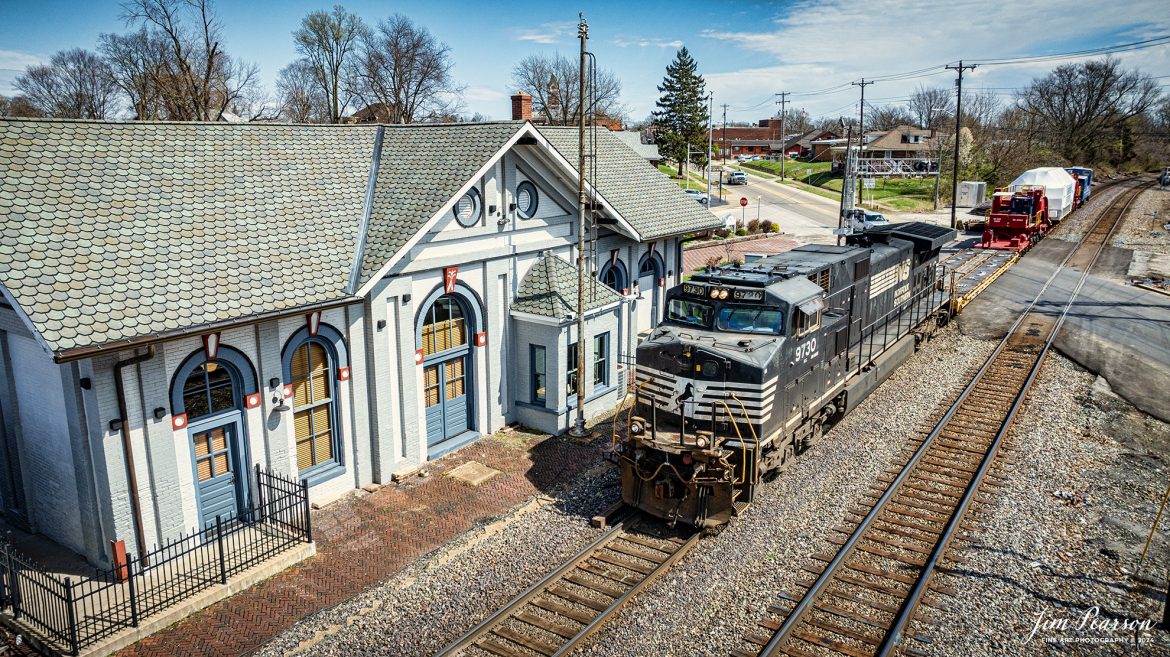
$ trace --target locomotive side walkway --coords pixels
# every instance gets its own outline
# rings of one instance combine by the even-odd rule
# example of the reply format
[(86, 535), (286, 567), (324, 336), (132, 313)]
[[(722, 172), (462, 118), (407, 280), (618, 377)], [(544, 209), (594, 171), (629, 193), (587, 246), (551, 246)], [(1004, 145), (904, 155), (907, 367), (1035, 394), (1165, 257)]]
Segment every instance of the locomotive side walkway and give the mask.
[[(410, 478), (403, 483), (387, 485), (371, 493), (352, 496), (312, 513), (318, 555), (133, 645), (118, 654), (127, 656), (140, 655), (212, 656), (238, 655), (253, 651), (275, 635), (317, 611), (342, 603), (382, 580), (424, 554), (538, 494), (572, 480), (599, 461), (599, 443), (516, 431), (498, 433), (425, 466), (430, 476)], [(445, 474), (472, 461), (499, 472), (476, 486)], [(609, 444), (607, 431), (597, 439)]]

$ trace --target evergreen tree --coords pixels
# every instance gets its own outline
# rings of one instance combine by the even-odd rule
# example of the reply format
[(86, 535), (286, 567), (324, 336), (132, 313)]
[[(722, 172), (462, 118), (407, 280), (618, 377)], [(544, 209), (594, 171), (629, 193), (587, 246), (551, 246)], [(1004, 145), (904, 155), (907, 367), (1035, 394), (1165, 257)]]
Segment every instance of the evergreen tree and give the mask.
[(691, 160), (700, 167), (706, 166), (708, 109), (706, 99), (705, 81), (697, 72), (697, 63), (690, 55), (686, 47), (677, 51), (676, 58), (667, 67), (663, 84), (657, 87), (661, 95), (656, 104), (659, 109), (652, 113), (656, 142), (662, 155), (679, 163), (679, 171), (682, 176), (689, 144), (691, 148)]

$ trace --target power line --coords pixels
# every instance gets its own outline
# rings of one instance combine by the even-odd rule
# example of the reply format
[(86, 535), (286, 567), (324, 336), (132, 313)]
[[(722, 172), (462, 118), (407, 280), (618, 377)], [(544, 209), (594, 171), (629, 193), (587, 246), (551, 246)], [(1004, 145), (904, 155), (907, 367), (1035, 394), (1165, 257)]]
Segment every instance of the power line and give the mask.
[(973, 60), (977, 65), (986, 66), (1006, 65), (1052, 61), (1064, 59), (1145, 49), (1170, 43), (1170, 35), (1128, 43), (1046, 55), (1036, 55), (994, 59)]

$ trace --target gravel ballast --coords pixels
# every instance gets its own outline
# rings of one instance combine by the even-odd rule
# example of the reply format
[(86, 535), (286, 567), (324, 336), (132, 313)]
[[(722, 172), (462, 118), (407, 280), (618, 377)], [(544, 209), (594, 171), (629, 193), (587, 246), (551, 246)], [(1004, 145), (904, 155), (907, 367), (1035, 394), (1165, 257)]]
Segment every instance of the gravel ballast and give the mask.
[[(1137, 412), (1093, 376), (1053, 352), (1032, 390), (1030, 401), (1012, 431), (1016, 462), (974, 535), (955, 543), (964, 559), (939, 581), (961, 592), (947, 612), (928, 611), (937, 626), (911, 630), (932, 640), (912, 646), (938, 656), (1167, 654), (1166, 632), (1151, 632), (1149, 643), (1047, 643), (1060, 636), (1113, 637), (1112, 633), (1044, 631), (1026, 641), (1037, 618), (1078, 623), (1096, 605), (1100, 619), (1158, 620), (1165, 588), (1170, 517), (1165, 522), (1143, 570), (1145, 581), (1130, 578), (1167, 481), (1168, 426)], [(830, 527), (842, 524), (846, 508), (855, 503), (918, 429), (924, 429), (988, 355), (995, 344), (964, 336), (952, 326), (940, 333), (775, 482), (761, 486), (751, 509), (719, 535), (704, 540), (671, 571), (622, 609), (575, 654), (603, 657), (665, 655), (680, 657), (719, 655), (737, 647), (783, 592), (799, 594), (809, 553), (833, 552)], [(431, 655), (586, 545), (601, 531), (588, 527), (588, 518), (617, 498), (617, 474), (613, 468), (600, 467), (568, 484), (553, 499), (536, 500), (422, 558), (395, 577), (340, 606), (311, 616), (267, 645), (259, 655)]]
[(546, 498), (536, 498), (487, 525), (470, 531), (436, 551), (422, 557), (394, 577), (333, 608), (313, 614), (273, 640), (255, 654), (263, 657), (346, 655), (395, 656), (432, 655), (543, 576), (597, 537), (602, 531), (589, 526), (590, 516), (619, 498), (617, 470), (607, 465), (585, 473), (570, 486)]
[[(994, 503), (982, 508), (989, 514), (970, 540), (956, 543), (965, 559), (940, 581), (963, 593), (947, 600), (953, 608), (946, 614), (930, 613), (941, 625), (926, 632), (933, 642), (914, 645), (933, 656), (973, 655), (1170, 655), (1170, 642), (1165, 631), (1140, 632), (1144, 642), (1135, 645), (1133, 630), (1094, 628), (1094, 623), (1130, 620), (1157, 623), (1161, 617), (1170, 551), (1170, 519), (1165, 517), (1138, 580), (1132, 576), (1168, 482), (1167, 457), (1170, 450), (1170, 426), (1143, 414), (1109, 391), (1108, 384), (1053, 351), (1048, 358), (1010, 435), (1017, 460)], [(1043, 626), (1030, 637), (1039, 620)]]

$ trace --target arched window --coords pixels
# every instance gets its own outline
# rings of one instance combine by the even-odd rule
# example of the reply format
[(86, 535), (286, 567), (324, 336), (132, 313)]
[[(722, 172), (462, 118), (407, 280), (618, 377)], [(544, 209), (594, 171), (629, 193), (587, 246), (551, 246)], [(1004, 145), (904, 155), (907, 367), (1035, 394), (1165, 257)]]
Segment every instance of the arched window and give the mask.
[(323, 342), (314, 337), (302, 343), (293, 353), (289, 367), (293, 397), (295, 442), (298, 468), (302, 474), (310, 468), (338, 463), (337, 436), (335, 414), (336, 367), (331, 353)]
[(427, 312), (427, 316), (423, 319), (421, 334), (421, 347), (424, 357), (459, 347), (468, 343), (467, 319), (460, 301), (453, 295), (445, 295), (438, 298)]
[(599, 278), (603, 284), (620, 293), (629, 288), (629, 284), (625, 267), (621, 260), (607, 262), (599, 274)]
[(228, 367), (215, 361), (206, 361), (195, 368), (187, 377), (183, 386), (182, 399), (188, 422), (223, 411), (235, 409), (240, 406), (234, 379)]

